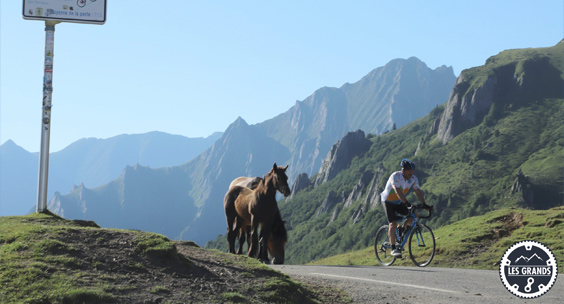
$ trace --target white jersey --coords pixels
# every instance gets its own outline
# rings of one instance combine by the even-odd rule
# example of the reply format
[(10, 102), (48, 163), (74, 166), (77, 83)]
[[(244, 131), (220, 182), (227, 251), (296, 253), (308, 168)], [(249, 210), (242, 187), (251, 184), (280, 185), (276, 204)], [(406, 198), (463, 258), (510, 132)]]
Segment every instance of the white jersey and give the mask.
[(410, 189), (420, 189), (419, 183), (417, 178), (414, 174), (409, 180), (405, 180), (403, 176), (401, 171), (397, 171), (392, 174), (389, 178), (386, 185), (384, 190), (381, 194), (381, 200), (384, 201), (393, 202), (397, 203), (401, 202), (399, 197), (392, 186), (394, 186), (397, 188), (402, 189), (403, 195), (407, 194)]

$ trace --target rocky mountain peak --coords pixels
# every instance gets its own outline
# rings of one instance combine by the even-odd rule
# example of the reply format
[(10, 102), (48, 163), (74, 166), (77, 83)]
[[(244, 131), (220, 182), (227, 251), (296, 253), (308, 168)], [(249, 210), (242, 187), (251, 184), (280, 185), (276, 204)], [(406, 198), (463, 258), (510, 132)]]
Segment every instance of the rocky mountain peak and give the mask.
[(321, 168), (318, 173), (314, 184), (317, 186), (326, 182), (332, 179), (341, 171), (349, 166), (353, 158), (366, 152), (370, 146), (370, 141), (365, 137), (365, 133), (361, 130), (356, 130), (358, 131), (348, 133), (332, 147), (322, 163)]
[(312, 184), (307, 174), (308, 173), (300, 173), (296, 178), (292, 187), (292, 191), (290, 197), (289, 195), (288, 200), (292, 199), (297, 193), (306, 188), (312, 185)]
[(531, 100), (540, 100), (546, 98), (561, 98), (563, 83), (561, 72), (555, 67), (563, 64), (556, 58), (561, 58), (563, 45), (559, 43), (551, 48), (546, 48), (541, 51), (533, 49), (526, 49), (508, 50), (487, 59), (486, 65), (464, 70), (458, 78), (451, 92), (437, 130), (438, 138), (445, 144), (463, 131), (479, 125), (488, 114), (494, 119), (498, 118), (500, 112), (509, 107), (519, 107)]

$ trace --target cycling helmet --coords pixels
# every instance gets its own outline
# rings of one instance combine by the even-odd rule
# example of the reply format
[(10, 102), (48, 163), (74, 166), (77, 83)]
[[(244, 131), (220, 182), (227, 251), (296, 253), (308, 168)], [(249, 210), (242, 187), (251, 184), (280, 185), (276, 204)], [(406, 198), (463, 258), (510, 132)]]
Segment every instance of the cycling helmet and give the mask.
[(408, 170), (415, 170), (415, 164), (411, 161), (408, 159), (402, 159), (401, 164), (402, 168)]

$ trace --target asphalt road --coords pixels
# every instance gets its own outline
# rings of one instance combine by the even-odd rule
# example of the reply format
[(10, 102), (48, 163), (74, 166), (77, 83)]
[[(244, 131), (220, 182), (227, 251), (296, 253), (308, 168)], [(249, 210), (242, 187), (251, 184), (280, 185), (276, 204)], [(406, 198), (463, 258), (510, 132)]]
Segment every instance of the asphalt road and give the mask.
[(483, 270), (427, 267), (423, 268), (415, 267), (403, 267), (393, 266), (389, 267), (371, 266), (318, 266), (270, 265), (275, 269), (301, 281), (323, 283), (342, 289), (348, 292), (353, 299), (354, 303), (447, 303), (451, 304), (474, 303), (564, 303), (564, 278), (557, 278), (555, 284), (546, 294), (534, 299), (521, 299), (510, 293), (503, 285), (500, 279), (499, 272), (495, 270)]

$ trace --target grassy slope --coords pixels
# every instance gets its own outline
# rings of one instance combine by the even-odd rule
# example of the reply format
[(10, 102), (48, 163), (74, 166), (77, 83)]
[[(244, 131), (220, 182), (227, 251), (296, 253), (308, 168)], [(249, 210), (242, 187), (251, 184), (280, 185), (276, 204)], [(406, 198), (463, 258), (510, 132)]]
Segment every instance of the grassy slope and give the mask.
[(55, 302), (74, 301), (113, 301), (112, 296), (101, 287), (93, 288), (87, 288), (77, 283), (78, 272), (57, 271), (58, 269), (77, 268), (79, 261), (68, 254), (77, 250), (57, 240), (56, 236), (64, 233), (66, 229), (81, 227), (79, 225), (67, 224), (55, 217), (41, 214), (34, 214), (26, 217), (2, 217), (0, 224), (0, 282), (2, 286), (0, 297), (8, 303), (20, 302), (25, 303), (39, 303), (47, 301)]
[[(515, 242), (526, 240), (533, 240), (541, 242), (551, 249), (557, 260), (557, 264), (564, 265), (564, 207), (559, 207), (547, 210), (505, 209), (490, 212), (484, 215), (467, 218), (456, 223), (442, 227), (433, 231), (436, 239), (436, 254), (431, 266), (440, 267), (451, 267), (489, 269), (498, 269), (501, 258), (506, 250)], [(364, 249), (322, 259), (309, 263), (316, 265), (379, 265), (375, 257), (373, 245)], [(405, 260), (396, 260), (395, 265), (413, 266), (412, 262), (404, 253)]]
[[(445, 146), (426, 133), (431, 124), (443, 112), (440, 106), (427, 116), (395, 131), (383, 135), (370, 137), (372, 148), (362, 157), (354, 159), (350, 167), (342, 172), (329, 182), (313, 189), (302, 191), (290, 201), (280, 201), (279, 205), (289, 233), (286, 257), (289, 263), (303, 263), (352, 250), (357, 250), (370, 245), (374, 234), (379, 226), (385, 224), (384, 216), (380, 207), (367, 211), (359, 223), (353, 225), (350, 220), (354, 211), (360, 207), (364, 198), (343, 209), (336, 221), (330, 222), (333, 210), (315, 217), (317, 211), (330, 191), (347, 196), (366, 170), (376, 171), (382, 163), (387, 170), (386, 177), (397, 167), (398, 155), (409, 156), (415, 153), (418, 143), (422, 142), (422, 148), (413, 159), (418, 165), (417, 175), (427, 196), (427, 201), (435, 207), (435, 216), (427, 223), (436, 228), (453, 223), (470, 216), (480, 215), (493, 210), (514, 207), (544, 209), (562, 205), (562, 191), (564, 163), (564, 126), (561, 121), (564, 116), (563, 99), (549, 99), (540, 101), (513, 111), (509, 110), (490, 127), (484, 123), (459, 135)], [(528, 177), (535, 194), (535, 206), (526, 206), (519, 193), (512, 193), (511, 189), (519, 169)], [(225, 236), (220, 236), (214, 241), (205, 246), (224, 250), (226, 245)], [(379, 187), (384, 187), (384, 178)], [(412, 196), (410, 200), (418, 201)]]
[[(260, 263), (254, 259), (196, 248), (189, 249), (158, 234), (127, 230), (102, 229), (92, 222), (88, 223), (66, 220), (56, 216), (44, 214), (32, 214), (27, 216), (0, 217), (0, 298), (2, 303), (99, 303), (136, 302), (147, 299), (181, 302), (188, 300), (210, 302), (245, 303), (250, 302), (291, 303), (315, 303), (324, 302), (323, 295), (317, 294), (286, 276)], [(236, 280), (238, 284), (228, 285), (231, 280)], [(188, 253), (197, 254), (194, 261)], [(347, 302), (346, 297), (339, 295), (340, 300)], [(220, 273), (219, 277), (212, 273)]]

